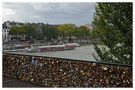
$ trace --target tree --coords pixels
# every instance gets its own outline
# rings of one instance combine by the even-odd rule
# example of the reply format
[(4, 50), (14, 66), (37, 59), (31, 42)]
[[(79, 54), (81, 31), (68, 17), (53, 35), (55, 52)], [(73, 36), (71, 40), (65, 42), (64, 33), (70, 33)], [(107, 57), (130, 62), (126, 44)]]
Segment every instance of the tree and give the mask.
[(16, 37), (16, 38), (19, 37), (23, 38), (25, 40), (37, 40), (42, 38), (42, 36), (40, 32), (38, 30), (38, 25), (32, 24), (24, 24), (26, 25), (14, 26), (10, 29), (9, 34)]
[(74, 24), (64, 24), (59, 26), (58, 25), (58, 29), (62, 38), (65, 39), (63, 38), (68, 37), (69, 38), (69, 42), (72, 42), (71, 36), (72, 37), (74, 33), (74, 31), (76, 27)]
[(56, 26), (50, 26), (47, 24), (42, 27), (43, 33), (44, 38), (46, 38), (50, 41), (51, 41), (52, 44), (54, 44), (54, 40), (57, 39), (59, 34)]
[(128, 64), (132, 65), (132, 16), (133, 18), (132, 9), (132, 3), (98, 3), (97, 7), (96, 8), (96, 13), (94, 19), (93, 26), (94, 24), (94, 29), (98, 34), (102, 43), (102, 47), (100, 47), (97, 45), (95, 45), (95, 47), (101, 59), (101, 61), (117, 63)]
[(85, 26), (80, 26), (79, 29), (81, 38), (86, 39), (90, 36), (90, 29)]
[(9, 32), (10, 35), (15, 36), (17, 37), (18, 31), (17, 33), (18, 27), (15, 26), (11, 28)]
[(38, 38), (38, 36), (39, 36), (37, 31), (36, 30), (36, 26), (35, 26), (31, 24), (27, 24), (23, 26), (23, 28), (25, 31), (26, 40), (33, 40)]
[(20, 33), (21, 27), (17, 26), (14, 26), (10, 29), (9, 34), (10, 35), (14, 37), (15, 37), (16, 40), (18, 40), (18, 36), (22, 33)]

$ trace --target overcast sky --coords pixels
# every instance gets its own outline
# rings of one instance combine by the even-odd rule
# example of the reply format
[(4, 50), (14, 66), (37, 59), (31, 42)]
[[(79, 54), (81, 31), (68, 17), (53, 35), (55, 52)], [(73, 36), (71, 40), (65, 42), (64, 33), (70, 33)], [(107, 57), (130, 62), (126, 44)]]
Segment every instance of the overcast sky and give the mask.
[(8, 20), (12, 21), (23, 22), (33, 22), (37, 23), (39, 22), (44, 23), (55, 24), (72, 23), (78, 25), (90, 24), (91, 23), (93, 19), (93, 15), (95, 11), (95, 4), (97, 3), (89, 3), (91, 2), (85, 3), (15, 3), (11, 2), (13, 3), (3, 3), (3, 22)]

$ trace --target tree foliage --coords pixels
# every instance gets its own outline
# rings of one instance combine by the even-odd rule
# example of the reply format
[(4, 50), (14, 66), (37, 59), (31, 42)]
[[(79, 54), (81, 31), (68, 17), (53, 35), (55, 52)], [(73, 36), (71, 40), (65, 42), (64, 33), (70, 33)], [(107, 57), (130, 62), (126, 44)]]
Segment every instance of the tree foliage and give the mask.
[[(18, 36), (25, 39), (26, 40), (32, 40), (30, 41), (37, 40), (42, 40), (51, 42), (53, 44), (56, 44), (62, 40), (63, 42), (67, 39), (69, 40), (65, 42), (73, 42), (73, 38), (74, 40), (77, 39), (81, 39), (79, 40), (87, 39), (87, 41), (90, 35), (90, 30), (85, 26), (76, 27), (75, 24), (70, 24), (56, 25), (42, 24), (28, 23), (26, 24), (25, 24), (17, 26), (12, 27), (9, 34), (13, 36), (17, 36), (16, 37)], [(55, 43), (54, 42), (55, 40)]]
[(85, 26), (81, 26), (79, 27), (80, 37), (85, 39), (89, 37), (91, 32), (90, 32), (89, 28), (88, 28)]
[(42, 28), (43, 36), (43, 37), (52, 42), (53, 45), (55, 39), (57, 39), (59, 34), (57, 28), (57, 26), (49, 26), (47, 23), (45, 26), (44, 24)]
[(18, 29), (19, 31), (20, 27), (15, 26), (11, 28), (9, 32), (9, 34), (13, 36), (17, 36), (19, 34)]
[(14, 26), (10, 29), (9, 34), (13, 36), (17, 36), (15, 37), (19, 36), (23, 37), (27, 40), (38, 39), (41, 35), (40, 36), (38, 31), (36, 31), (36, 27), (37, 28), (35, 25), (25, 24), (27, 25), (15, 26)]
[(65, 38), (65, 37), (69, 37), (69, 42), (71, 42), (71, 38), (74, 34), (74, 32), (76, 28), (77, 27), (73, 24), (65, 24), (58, 26), (58, 30), (59, 30), (61, 36)]
[(98, 4), (96, 8), (96, 12), (93, 24), (94, 26), (94, 31), (95, 29), (97, 33), (100, 38), (100, 39), (103, 44), (102, 46), (107, 46), (103, 48), (96, 46), (96, 49), (100, 56), (102, 60), (102, 61), (118, 63), (127, 64), (132, 64), (132, 16), (132, 3), (98, 3)]

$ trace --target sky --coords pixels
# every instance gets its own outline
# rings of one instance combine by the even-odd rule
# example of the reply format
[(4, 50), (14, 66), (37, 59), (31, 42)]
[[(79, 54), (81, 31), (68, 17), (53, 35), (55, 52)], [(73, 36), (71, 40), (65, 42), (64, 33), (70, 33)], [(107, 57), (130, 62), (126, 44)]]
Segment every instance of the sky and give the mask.
[(10, 2), (5, 2), (3, 3), (2, 22), (9, 20), (10, 21), (22, 22), (25, 23), (25, 22), (38, 23), (44, 23), (55, 24), (59, 24), (72, 23), (77, 25), (78, 26), (86, 24), (91, 24), (95, 10), (95, 7), (96, 3), (89, 2), (87, 3), (77, 3), (79, 2), (73, 3), (67, 3), (69, 2), (61, 3), (48, 3), (46, 2), (42, 3), (32, 2), (27, 3), (22, 2), (24, 3)]

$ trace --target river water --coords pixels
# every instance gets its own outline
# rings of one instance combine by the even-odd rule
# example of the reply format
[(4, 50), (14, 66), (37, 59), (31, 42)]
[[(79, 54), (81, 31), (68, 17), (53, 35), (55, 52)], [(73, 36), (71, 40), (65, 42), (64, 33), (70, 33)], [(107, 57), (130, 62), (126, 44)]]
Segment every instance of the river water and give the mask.
[(18, 54), (31, 55), (40, 56), (55, 57), (61, 58), (74, 59), (78, 60), (91, 61), (96, 61), (92, 54), (95, 53), (93, 54), (97, 55), (96, 50), (95, 50), (93, 45), (90, 45), (86, 46), (76, 47), (76, 49), (72, 50), (59, 51), (45, 52), (9, 52), (11, 53)]

